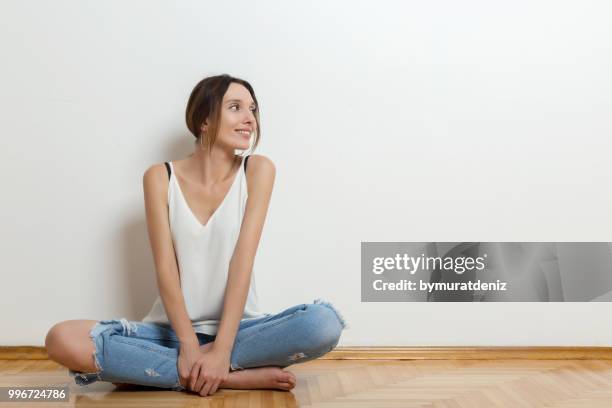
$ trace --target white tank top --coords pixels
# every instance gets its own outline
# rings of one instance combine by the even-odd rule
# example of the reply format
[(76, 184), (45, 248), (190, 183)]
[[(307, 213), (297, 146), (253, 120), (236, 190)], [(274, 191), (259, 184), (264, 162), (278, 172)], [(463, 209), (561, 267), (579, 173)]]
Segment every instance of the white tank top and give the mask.
[[(181, 288), (184, 298), (188, 315), (196, 332), (212, 335), (216, 335), (223, 309), (223, 303), (228, 275), (229, 265), (238, 237), (245, 210), (247, 197), (247, 189), (245, 169), (245, 157), (224, 199), (205, 225), (201, 224), (188, 205), (177, 180), (172, 162), (169, 162), (170, 175), (168, 189), (168, 204), (170, 228), (179, 270)], [(248, 294), (242, 320), (262, 317), (268, 314), (260, 312), (255, 283), (255, 272), (253, 268)], [(159, 294), (150, 311), (143, 321), (171, 325)]]

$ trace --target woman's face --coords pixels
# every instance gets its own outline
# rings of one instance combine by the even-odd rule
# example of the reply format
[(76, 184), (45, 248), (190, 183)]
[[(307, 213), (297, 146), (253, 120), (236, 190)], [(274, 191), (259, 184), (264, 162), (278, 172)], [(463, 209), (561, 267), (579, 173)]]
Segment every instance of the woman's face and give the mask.
[(221, 113), (219, 126), (219, 130), (216, 143), (236, 149), (245, 150), (249, 149), (251, 136), (255, 132), (257, 124), (254, 114), (256, 107), (250, 93), (247, 88), (240, 84), (232, 82), (224, 96), (221, 107)]

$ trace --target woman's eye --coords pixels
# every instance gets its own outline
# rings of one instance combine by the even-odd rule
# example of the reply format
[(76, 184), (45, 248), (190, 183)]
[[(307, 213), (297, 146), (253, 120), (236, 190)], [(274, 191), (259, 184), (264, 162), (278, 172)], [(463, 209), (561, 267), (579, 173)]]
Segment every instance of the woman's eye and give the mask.
[[(231, 104), (230, 109), (236, 108), (239, 109), (239, 106), (237, 105), (232, 105)], [(251, 112), (255, 113), (257, 109), (258, 108), (254, 107), (250, 109), (251, 111)]]

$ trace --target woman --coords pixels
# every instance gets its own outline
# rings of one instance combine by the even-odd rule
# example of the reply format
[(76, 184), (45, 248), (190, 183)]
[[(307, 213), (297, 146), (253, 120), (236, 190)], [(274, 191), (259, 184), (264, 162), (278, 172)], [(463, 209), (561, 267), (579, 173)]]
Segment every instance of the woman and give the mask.
[(78, 385), (85, 385), (99, 380), (191, 391), (204, 396), (214, 394), (218, 388), (251, 389), (260, 388), (290, 390), (295, 386), (296, 376), (283, 368), (295, 363), (309, 361), (329, 352), (337, 345), (342, 330), (347, 327), (342, 317), (330, 303), (317, 299), (311, 304), (296, 305), (277, 314), (263, 313), (259, 308), (252, 269), (273, 188), (275, 167), (270, 159), (261, 155), (235, 155), (235, 149), (247, 151), (254, 134), (254, 149), (260, 139), (259, 110), (253, 89), (248, 82), (227, 75), (204, 78), (192, 91), (186, 110), (187, 126), (196, 139), (194, 153), (181, 160), (151, 166), (144, 174), (143, 183), (148, 232), (155, 263), (159, 295), (148, 315), (140, 322), (123, 318), (111, 320), (72, 320), (59, 323), (52, 327), (46, 338), (46, 348), (51, 359), (67, 367)]

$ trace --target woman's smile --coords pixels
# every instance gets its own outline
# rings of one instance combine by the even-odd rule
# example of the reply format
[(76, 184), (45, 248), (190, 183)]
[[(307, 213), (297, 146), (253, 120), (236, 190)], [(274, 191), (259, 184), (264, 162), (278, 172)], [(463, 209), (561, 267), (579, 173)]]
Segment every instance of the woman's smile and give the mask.
[(251, 132), (247, 130), (248, 131), (240, 130), (236, 130), (237, 133), (242, 136), (246, 138), (246, 139), (250, 139), (251, 135)]

